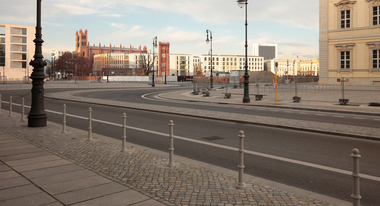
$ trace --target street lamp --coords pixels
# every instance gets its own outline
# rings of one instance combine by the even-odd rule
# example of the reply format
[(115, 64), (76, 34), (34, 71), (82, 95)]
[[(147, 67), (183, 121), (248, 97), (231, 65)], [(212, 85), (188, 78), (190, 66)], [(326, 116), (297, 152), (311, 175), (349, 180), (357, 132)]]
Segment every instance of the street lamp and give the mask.
[(168, 53), (166, 47), (165, 49), (165, 54), (166, 52), (165, 56), (166, 58), (165, 57), (165, 65), (164, 63), (165, 67), (165, 83), (163, 84), (167, 84), (167, 63), (166, 65), (167, 61), (167, 58), (166, 60), (167, 57), (168, 59), (169, 51)]
[[(207, 37), (206, 41), (207, 45), (210, 41), (211, 42), (210, 45), (211, 61), (211, 68), (210, 83), (210, 87), (212, 90), (213, 86), (213, 75), (212, 71), (213, 67), (212, 49), (212, 32), (210, 30), (206, 30)], [(209, 37), (209, 32), (210, 34), (210, 40)]]
[(248, 46), (247, 39), (247, 28), (248, 24), (247, 19), (247, 8), (248, 0), (238, 0), (237, 2), (239, 7), (242, 8), (245, 6), (245, 65), (244, 84), (244, 92), (243, 103), (250, 103), (249, 90), (249, 83), (248, 66), (248, 59), (247, 50)]
[(32, 79), (32, 88), (31, 93), (32, 91), (31, 107), (30, 111), (28, 115), (28, 127), (45, 127), (47, 124), (47, 117), (44, 106), (44, 86), (43, 88), (45, 76), (44, 71), (44, 66), (46, 66), (46, 62), (43, 60), (42, 49), (42, 44), (44, 41), (42, 40), (41, 13), (41, 0), (37, 0), (37, 18), (36, 35), (35, 33), (36, 39), (34, 40), (35, 44), (35, 51), (34, 60), (29, 63), (34, 67), (34, 68), (30, 78)]
[(152, 66), (153, 64), (152, 69), (153, 73), (152, 78), (152, 87), (155, 87), (155, 82), (154, 77), (155, 79), (154, 68), (154, 50), (157, 46), (157, 36), (153, 38), (153, 62)]

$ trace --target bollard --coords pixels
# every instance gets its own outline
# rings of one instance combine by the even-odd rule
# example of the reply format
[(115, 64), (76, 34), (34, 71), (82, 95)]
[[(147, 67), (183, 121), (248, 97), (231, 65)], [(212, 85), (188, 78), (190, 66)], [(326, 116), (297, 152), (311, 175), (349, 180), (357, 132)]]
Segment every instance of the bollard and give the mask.
[(126, 152), (127, 151), (126, 146), (126, 140), (127, 136), (126, 129), (127, 129), (126, 122), (127, 117), (126, 113), (123, 113), (123, 117), (122, 115), (123, 121), (123, 130), (122, 143), (122, 147), (121, 151), (124, 152)]
[(2, 110), (1, 109), (1, 102), (2, 104), (1, 100), (2, 102), (2, 97), (0, 93), (0, 114)]
[(12, 96), (10, 96), (9, 103), (9, 117), (13, 116), (12, 115)]
[(359, 181), (360, 177), (359, 170), (359, 158), (361, 157), (359, 153), (359, 150), (355, 148), (352, 152), (351, 157), (353, 157), (353, 171), (352, 175), (353, 179), (353, 193), (351, 196), (353, 199), (353, 206), (360, 206), (360, 198), (361, 200), (360, 191), (360, 186)]
[(25, 103), (24, 105), (25, 101), (23, 96), (22, 99), (22, 107), (21, 116), (21, 120), (19, 121), (24, 122), (25, 120), (24, 116), (25, 110)]
[(89, 125), (88, 130), (88, 141), (92, 141), (93, 140), (92, 135), (92, 111), (91, 107), (89, 107), (88, 114), (88, 121)]
[(244, 140), (245, 134), (244, 136), (244, 131), (240, 131), (238, 136), (240, 140), (239, 143), (239, 151), (238, 149), (239, 155), (239, 163), (238, 168), (239, 172), (238, 177), (238, 184), (236, 188), (239, 189), (245, 189), (246, 186), (244, 182), (243, 181), (243, 175), (245, 166), (244, 165)]
[(169, 152), (169, 161), (168, 166), (171, 167), (175, 166), (173, 159), (174, 150), (173, 135), (173, 130), (174, 124), (172, 120), (170, 120), (169, 123), (169, 141), (170, 147), (168, 148)]
[(62, 134), (65, 134), (67, 132), (66, 129), (66, 104), (63, 104), (63, 125)]

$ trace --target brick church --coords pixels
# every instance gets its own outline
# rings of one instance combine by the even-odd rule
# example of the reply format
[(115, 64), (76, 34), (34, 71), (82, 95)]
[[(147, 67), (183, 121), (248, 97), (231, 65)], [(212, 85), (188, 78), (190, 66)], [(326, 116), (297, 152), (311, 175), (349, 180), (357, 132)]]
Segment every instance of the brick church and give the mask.
[(110, 43), (109, 47), (104, 45), (102, 46), (100, 42), (98, 46), (92, 45), (94, 46), (90, 46), (90, 44), (88, 41), (88, 34), (87, 29), (83, 32), (81, 28), (79, 31), (76, 31), (75, 40), (75, 51), (85, 57), (89, 58), (95, 55), (100, 54), (115, 52), (122, 52), (127, 54), (134, 53), (147, 53), (147, 48), (145, 45), (142, 50), (141, 46), (140, 44), (139, 48), (133, 48), (130, 44), (129, 48), (126, 48), (120, 44), (119, 48), (114, 46), (113, 48), (111, 44)]

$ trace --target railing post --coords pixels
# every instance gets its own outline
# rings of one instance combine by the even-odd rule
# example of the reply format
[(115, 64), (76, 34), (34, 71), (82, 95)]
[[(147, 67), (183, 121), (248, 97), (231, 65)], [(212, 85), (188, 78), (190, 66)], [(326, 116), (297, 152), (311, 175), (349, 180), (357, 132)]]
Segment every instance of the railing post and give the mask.
[(122, 147), (121, 151), (124, 152), (126, 152), (127, 151), (126, 144), (127, 133), (126, 132), (127, 127), (126, 125), (127, 117), (126, 113), (123, 113), (123, 117), (122, 115), (123, 121), (123, 130), (122, 143)]
[(92, 135), (92, 111), (91, 106), (88, 111), (88, 125), (89, 123), (88, 132), (88, 141), (92, 141), (93, 140)]
[(13, 116), (12, 115), (12, 96), (10, 96), (9, 103), (9, 117)]
[(243, 175), (245, 166), (244, 165), (244, 137), (245, 139), (244, 131), (240, 131), (238, 136), (240, 140), (239, 143), (239, 163), (238, 168), (239, 172), (238, 177), (238, 184), (236, 188), (239, 189), (245, 189), (246, 186), (244, 182), (243, 181)]
[(168, 165), (169, 167), (173, 167), (175, 165), (173, 159), (174, 149), (173, 134), (173, 130), (174, 124), (172, 120), (170, 120), (169, 123), (169, 141), (170, 147), (168, 148), (169, 152), (169, 161)]
[(67, 132), (66, 129), (66, 104), (63, 104), (63, 125), (62, 134), (65, 134)]
[(24, 116), (25, 108), (25, 103), (24, 105), (25, 101), (23, 96), (22, 99), (22, 107), (21, 116), (21, 120), (19, 121), (24, 122), (25, 120)]
[(353, 179), (353, 193), (351, 196), (353, 199), (353, 206), (360, 206), (360, 198), (361, 200), (360, 191), (360, 186), (359, 179), (360, 181), (359, 166), (359, 158), (361, 157), (359, 153), (359, 150), (355, 148), (352, 152), (351, 157), (353, 157), (353, 171), (352, 175)]

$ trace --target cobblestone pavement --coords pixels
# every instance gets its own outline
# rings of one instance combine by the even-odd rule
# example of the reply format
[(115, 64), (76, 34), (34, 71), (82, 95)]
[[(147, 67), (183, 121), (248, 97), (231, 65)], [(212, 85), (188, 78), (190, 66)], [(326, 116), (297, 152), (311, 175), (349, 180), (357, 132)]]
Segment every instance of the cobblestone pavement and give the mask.
[(300, 205), (304, 206), (325, 205), (331, 205), (325, 199), (332, 200), (337, 205), (348, 205), (349, 203), (320, 195), (322, 201), (311, 197), (312, 192), (307, 192), (308, 195), (298, 195), (294, 193), (280, 190), (269, 186), (256, 184), (251, 178), (246, 178), (247, 188), (243, 190), (236, 190), (237, 178), (233, 175), (229, 175), (205, 166), (201, 163), (183, 161), (179, 157), (174, 168), (167, 167), (168, 160), (166, 154), (143, 147), (127, 143), (128, 152), (121, 152), (121, 142), (95, 134), (93, 141), (87, 141), (87, 132), (68, 127), (68, 133), (62, 134), (62, 126), (48, 121), (48, 126), (43, 128), (28, 128), (26, 122), (20, 122), (20, 114), (14, 114), (10, 118), (3, 109), (0, 118), (0, 130), (60, 156), (105, 177), (139, 192), (167, 205), (264, 205), (283, 206)]
[[(65, 92), (58, 92), (45, 94), (46, 97), (75, 101), (118, 106), (145, 110), (169, 113), (222, 120), (232, 121), (236, 121), (255, 124), (291, 128), (301, 130), (343, 135), (361, 138), (380, 139), (380, 128), (373, 128), (357, 126), (353, 126), (347, 127), (347, 125), (341, 124), (335, 124), (320, 122), (298, 120), (274, 117), (258, 116), (259, 115), (240, 114), (228, 112), (218, 112), (205, 110), (184, 108), (172, 107), (156, 105), (153, 108), (150, 104), (134, 103), (81, 97), (77, 94), (81, 92), (79, 91), (69, 91)], [(224, 100), (220, 91), (212, 91), (213, 98), (202, 98), (201, 95), (190, 95), (191, 90), (184, 91), (179, 91), (164, 93), (159, 95), (160, 97), (170, 99), (176, 99), (198, 101), (204, 101), (212, 103), (219, 103), (240, 104), (242, 98), (235, 98), (231, 100)], [(331, 104), (316, 104), (302, 103), (304, 104), (291, 105), (292, 108), (328, 111), (354, 112), (370, 114), (376, 114), (380, 116), (380, 108), (368, 107), (357, 107), (348, 106), (344, 107)], [(272, 106), (274, 104), (262, 103), (263, 102), (258, 103), (252, 100), (250, 105), (244, 104), (244, 106), (253, 106), (257, 105)], [(288, 108), (291, 103), (287, 104), (283, 103), (275, 107), (282, 108)], [(88, 91), (82, 91), (83, 92), (90, 92)]]

